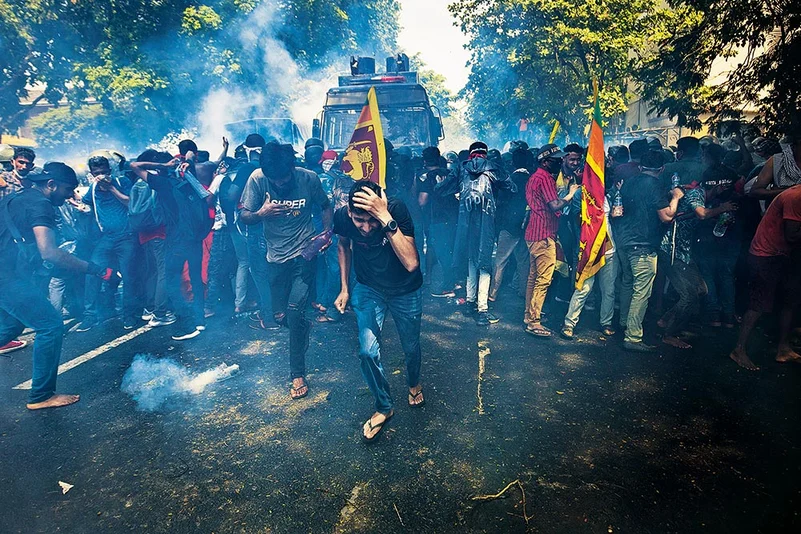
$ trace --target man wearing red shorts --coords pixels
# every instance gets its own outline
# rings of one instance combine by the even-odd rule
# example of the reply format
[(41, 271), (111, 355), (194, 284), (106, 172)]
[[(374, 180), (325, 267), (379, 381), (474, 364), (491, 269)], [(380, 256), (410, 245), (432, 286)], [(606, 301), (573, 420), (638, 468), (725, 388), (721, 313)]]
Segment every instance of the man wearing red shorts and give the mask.
[(752, 330), (762, 313), (773, 311), (776, 299), (781, 301), (779, 320), (780, 334), (776, 362), (801, 362), (801, 356), (792, 350), (789, 343), (793, 314), (801, 287), (801, 279), (798, 261), (801, 257), (801, 185), (790, 188), (775, 197), (760, 223), (749, 250), (750, 292), (749, 308), (743, 319), (737, 345), (730, 356), (738, 365), (750, 370), (759, 370), (746, 354), (746, 344)]

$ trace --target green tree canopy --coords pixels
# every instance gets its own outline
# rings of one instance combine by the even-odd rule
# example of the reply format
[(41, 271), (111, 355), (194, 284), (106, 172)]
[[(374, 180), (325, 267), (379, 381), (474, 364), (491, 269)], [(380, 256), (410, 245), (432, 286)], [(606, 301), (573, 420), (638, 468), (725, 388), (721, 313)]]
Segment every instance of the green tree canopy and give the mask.
[(464, 94), (469, 103), (468, 118), (480, 136), (500, 142), (510, 139), (516, 131), (515, 124), (522, 117), (529, 119), (534, 127), (546, 132), (554, 119), (559, 120), (564, 131), (574, 139), (581, 136), (587, 123), (592, 97), (592, 80), (598, 79), (602, 112), (607, 117), (627, 110), (627, 83), (638, 68), (651, 43), (664, 37), (675, 15), (657, 0), (588, 0), (580, 3), (567, 0), (456, 0), (449, 8), (470, 38), (471, 72)]
[[(801, 85), (798, 81), (801, 64), (801, 3), (796, 1), (774, 0), (670, 0), (671, 7), (687, 15), (678, 19), (671, 33), (658, 42), (659, 53), (646, 63), (639, 77), (643, 96), (652, 103), (654, 111), (678, 118), (678, 124), (696, 128), (700, 127), (702, 113), (712, 112), (714, 121), (739, 116), (745, 103), (757, 106), (765, 128), (776, 133), (801, 130)], [(709, 78), (714, 61), (723, 58), (731, 58), (732, 70), (721, 84), (709, 86)]]
[(56, 104), (66, 98), (76, 108), (94, 100), (102, 107), (102, 125), (108, 135), (139, 144), (159, 138), (168, 131), (194, 122), (204, 96), (216, 88), (238, 88), (260, 93), (264, 113), (277, 114), (302, 74), (336, 63), (344, 64), (349, 53), (377, 54), (394, 51), (399, 7), (397, 0), (378, 0), (368, 3), (350, 0), (145, 0), (0, 0), (0, 130), (12, 131), (25, 120), (28, 107), (19, 104), (33, 86), (47, 87), (43, 99)]

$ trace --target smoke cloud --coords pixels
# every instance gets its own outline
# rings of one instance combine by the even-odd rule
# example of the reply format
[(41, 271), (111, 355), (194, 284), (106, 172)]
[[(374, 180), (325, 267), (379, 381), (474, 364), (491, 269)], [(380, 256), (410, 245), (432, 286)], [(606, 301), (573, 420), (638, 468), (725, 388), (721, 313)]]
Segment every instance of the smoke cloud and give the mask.
[(144, 411), (153, 411), (157, 410), (172, 398), (183, 396), (200, 394), (211, 384), (231, 377), (239, 372), (239, 366), (235, 364), (230, 366), (224, 363), (207, 371), (195, 374), (179, 364), (175, 360), (166, 358), (157, 358), (148, 354), (137, 354), (132, 364), (125, 374), (122, 381), (121, 390), (133, 397), (137, 404), (138, 409)]

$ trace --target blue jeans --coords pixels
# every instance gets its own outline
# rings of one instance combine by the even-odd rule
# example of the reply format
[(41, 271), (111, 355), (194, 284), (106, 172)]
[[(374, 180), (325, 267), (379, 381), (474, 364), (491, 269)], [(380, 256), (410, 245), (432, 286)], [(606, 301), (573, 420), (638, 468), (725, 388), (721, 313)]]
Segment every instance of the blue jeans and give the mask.
[(9, 281), (0, 281), (0, 346), (5, 345), (20, 335), (26, 326), (32, 328), (36, 333), (33, 349), (33, 365), (32, 386), (29, 398), (30, 403), (44, 402), (55, 394), (58, 367), (61, 354), (63, 335), (63, 324), (60, 310), (58, 311), (49, 303), (44, 292), (30, 281), (17, 278)]
[(159, 318), (164, 318), (169, 310), (169, 300), (167, 296), (165, 256), (166, 255), (164, 239), (158, 238), (154, 238), (144, 244), (145, 260), (144, 286), (146, 297), (146, 308), (151, 311)]
[[(176, 240), (168, 238), (165, 242), (165, 264), (166, 290), (175, 312), (179, 329), (187, 331), (204, 323), (204, 286), (201, 276), (203, 247), (202, 241)], [(182, 275), (185, 262), (187, 263), (192, 291), (193, 302), (188, 302), (182, 293)]]
[(411, 388), (420, 384), (421, 356), (420, 338), (422, 307), (422, 294), (420, 289), (404, 295), (396, 296), (389, 296), (357, 282), (353, 291), (352, 304), (356, 315), (359, 333), (361, 371), (365, 381), (375, 398), (375, 411), (385, 414), (389, 413), (393, 407), (389, 385), (380, 361), (381, 334), (387, 310), (391, 312), (397, 329), (405, 356), (407, 372), (407, 384)]
[(453, 256), (456, 227), (456, 223), (432, 223), (429, 230), (430, 234), (430, 246), (436, 258), (436, 262), (441, 266), (442, 276), (440, 291), (452, 290), (455, 285), (455, 279), (453, 265)]
[(275, 312), (285, 313), (286, 309), (274, 308), (272, 302), (272, 298), (268, 265), (266, 259), (266, 253), (267, 247), (263, 232), (262, 222), (256, 225), (247, 226), (246, 234), (247, 249), (249, 261), (249, 269), (259, 296), (260, 304), (260, 315), (265, 323), (274, 322), (273, 313)]
[[(91, 256), (92, 262), (103, 267), (110, 267), (117, 266), (123, 277), (123, 318), (131, 319), (140, 316), (142, 311), (142, 304), (140, 292), (141, 282), (140, 274), (137, 269), (137, 254), (139, 247), (138, 239), (136, 234), (122, 234), (112, 235), (104, 234), (100, 238)], [(85, 302), (84, 319), (88, 321), (96, 321), (102, 313), (100, 301), (102, 280), (95, 276), (87, 275), (85, 285)]]

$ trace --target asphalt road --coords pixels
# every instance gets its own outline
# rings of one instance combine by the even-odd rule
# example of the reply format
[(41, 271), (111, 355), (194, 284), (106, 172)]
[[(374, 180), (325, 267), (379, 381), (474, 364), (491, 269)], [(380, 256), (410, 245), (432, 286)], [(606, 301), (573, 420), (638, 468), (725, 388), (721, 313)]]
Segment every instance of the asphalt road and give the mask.
[[(58, 391), (83, 395), (77, 406), (31, 414), (24, 408), (27, 392), (11, 388), (30, 379), (30, 347), (0, 362), (0, 532), (600, 532), (797, 532), (801, 524), (799, 425), (801, 368), (773, 364), (767, 337), (758, 331), (752, 357), (764, 368), (755, 374), (738, 368), (726, 358), (736, 332), (720, 329), (698, 338), (689, 353), (666, 347), (653, 356), (622, 352), (620, 339), (603, 339), (597, 331), (597, 312), (586, 312), (574, 342), (535, 339), (522, 332), (520, 299), (504, 294), (496, 310), (503, 322), (483, 329), (444, 302), (426, 299), (423, 331), (425, 407), (412, 409), (405, 405), (403, 358), (392, 322), (385, 329), (384, 361), (397, 402), (396, 415), (377, 443), (361, 444), (359, 428), (372, 411), (372, 399), (359, 374), (354, 317), (338, 325), (314, 325), (308, 360), (310, 397), (293, 402), (288, 399), (288, 332), (266, 333), (215, 316), (202, 336), (180, 344), (169, 340), (169, 328), (146, 331), (103, 353), (106, 344), (126, 334), (118, 321), (101, 330), (66, 336), (62, 363), (100, 349), (99, 355), (60, 375)], [(140, 411), (131, 396), (121, 391), (121, 381), (137, 353), (172, 359), (196, 374), (224, 362), (241, 366), (241, 374), (197, 393), (174, 396), (156, 412)], [(475, 496), (496, 494), (515, 481), (498, 499), (476, 500)], [(58, 481), (74, 485), (65, 495)]]

